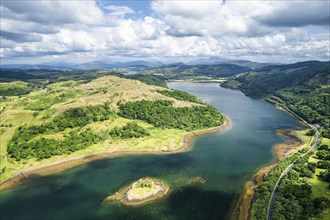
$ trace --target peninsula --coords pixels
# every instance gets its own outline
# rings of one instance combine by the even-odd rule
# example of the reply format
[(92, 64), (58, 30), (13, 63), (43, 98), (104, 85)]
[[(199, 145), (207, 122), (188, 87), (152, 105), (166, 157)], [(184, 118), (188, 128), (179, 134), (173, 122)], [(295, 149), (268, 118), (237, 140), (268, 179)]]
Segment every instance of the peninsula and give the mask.
[(140, 79), (133, 79), (110, 72), (95, 71), (81, 73), (80, 78), (73, 73), (68, 72), (65, 79), (55, 75), (51, 82), (43, 79), (37, 80), (27, 83), (23, 81), (3, 82), (2, 87), (1, 117), (2, 117), (0, 138), (1, 146), (1, 161), (0, 190), (6, 189), (34, 175), (47, 175), (58, 172), (89, 161), (103, 158), (136, 154), (165, 154), (181, 152), (188, 149), (190, 140), (194, 136), (218, 131), (230, 125), (229, 121), (214, 107), (203, 103), (196, 97), (185, 92), (170, 89), (157, 81), (153, 81), (147, 77)]

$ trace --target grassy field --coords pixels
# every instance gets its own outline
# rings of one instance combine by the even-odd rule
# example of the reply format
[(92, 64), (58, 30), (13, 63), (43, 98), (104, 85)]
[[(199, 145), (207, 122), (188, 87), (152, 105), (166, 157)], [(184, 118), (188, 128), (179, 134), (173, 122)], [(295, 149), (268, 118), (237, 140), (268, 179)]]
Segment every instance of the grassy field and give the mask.
[(304, 145), (301, 146), (301, 148), (309, 147), (310, 146), (315, 142), (315, 138), (314, 136), (310, 136), (306, 135), (306, 132), (309, 130), (295, 130), (293, 131), (292, 132), (293, 136), (294, 135), (304, 142)]
[[(315, 172), (312, 179), (309, 179), (309, 183), (311, 184), (312, 188), (312, 197), (314, 198), (321, 197), (325, 197), (330, 198), (330, 191), (328, 187), (329, 185), (329, 183), (319, 179), (318, 174), (319, 176), (319, 173), (324, 171), (324, 169), (322, 169), (316, 168)], [(326, 212), (312, 219), (314, 219), (326, 220), (330, 219), (330, 211), (329, 208)], [(330, 139), (326, 138), (322, 138), (322, 140), (321, 144), (323, 144), (330, 145)], [(316, 164), (319, 160), (314, 155), (310, 157), (309, 162), (316, 162)]]
[[(7, 155), (7, 145), (17, 128), (22, 125), (40, 125), (49, 122), (53, 117), (58, 115), (70, 108), (91, 105), (95, 105), (109, 102), (113, 111), (117, 111), (117, 105), (118, 101), (135, 101), (144, 99), (149, 100), (170, 100), (174, 101), (174, 106), (179, 107), (197, 105), (193, 103), (176, 100), (156, 92), (157, 89), (166, 89), (164, 88), (143, 84), (139, 81), (115, 77), (116, 76), (104, 76), (91, 81), (87, 83), (72, 80), (68, 81), (50, 84), (43, 88), (37, 89), (26, 95), (16, 96), (9, 96), (2, 98), (0, 106), (1, 113), (0, 118), (0, 183), (20, 172), (50, 165), (62, 161), (77, 158), (83, 156), (104, 152), (137, 150), (150, 151), (159, 151), (170, 150), (179, 146), (182, 144), (182, 136), (187, 132), (182, 130), (174, 129), (160, 129), (141, 121), (136, 121), (139, 125), (147, 129), (151, 135), (141, 138), (133, 138), (124, 140), (116, 139), (112, 139), (107, 133), (116, 126), (120, 127), (132, 121), (115, 115), (111, 116), (109, 120), (91, 123), (86, 126), (96, 133), (107, 135), (108, 138), (89, 147), (69, 154), (54, 156), (48, 159), (37, 160), (33, 158), (16, 161)], [(64, 131), (52, 134), (42, 134), (34, 138), (62, 139), (65, 135), (69, 135), (71, 128)], [(26, 86), (25, 82), (13, 82), (19, 86)], [(10, 86), (14, 83), (0, 83), (0, 86)]]

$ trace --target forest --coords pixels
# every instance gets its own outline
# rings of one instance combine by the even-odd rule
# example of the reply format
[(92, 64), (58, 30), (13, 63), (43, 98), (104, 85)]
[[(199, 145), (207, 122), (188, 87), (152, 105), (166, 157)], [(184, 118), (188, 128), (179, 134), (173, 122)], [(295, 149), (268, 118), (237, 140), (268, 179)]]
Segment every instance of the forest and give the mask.
[(319, 174), (318, 178), (328, 182), (330, 190), (329, 167), (330, 157), (326, 158), (318, 156), (320, 151), (324, 151), (330, 156), (330, 150), (327, 145), (321, 145), (317, 151), (316, 156), (319, 160), (317, 163), (313, 162), (308, 162), (308, 155), (298, 160), (292, 170), (285, 177), (281, 183), (277, 193), (275, 204), (273, 219), (308, 219), (322, 213), (326, 209), (330, 207), (330, 199), (324, 196), (313, 198), (311, 185), (309, 183), (309, 179), (313, 178), (316, 168), (325, 169)]
[(121, 76), (125, 78), (137, 80), (149, 85), (159, 86), (162, 87), (167, 88), (166, 82), (161, 77), (153, 75), (147, 75), (137, 74), (133, 74), (135, 75), (131, 75)]
[(108, 120), (111, 114), (115, 114), (110, 110), (109, 103), (104, 103), (103, 105), (85, 106), (87, 107), (72, 108), (65, 111), (64, 113), (57, 116), (49, 123), (46, 123), (45, 128), (53, 130), (62, 131), (68, 128), (82, 127), (90, 123), (100, 121)]
[(219, 126), (224, 123), (224, 118), (219, 111), (215, 108), (209, 105), (198, 106), (188, 107), (173, 107), (173, 102), (166, 100), (161, 100), (151, 101), (143, 100), (141, 101), (122, 103), (119, 104), (119, 115), (125, 118), (132, 119), (138, 119), (144, 121), (153, 125), (156, 127), (165, 128), (176, 128), (188, 131), (207, 128)]
[[(94, 122), (108, 120), (111, 114), (113, 114), (110, 110), (108, 103), (104, 103), (106, 104), (67, 109), (64, 113), (63, 113), (53, 118), (50, 122), (39, 125), (30, 125), (32, 126), (24, 125), (18, 127), (8, 145), (7, 151), (9, 155), (17, 160), (25, 159), (29, 157), (33, 157), (40, 159), (48, 158), (55, 155), (69, 154), (70, 153), (87, 147), (100, 141), (102, 138), (95, 134), (89, 129), (84, 129), (83, 127), (88, 124)], [(57, 139), (37, 138), (38, 135), (43, 134), (53, 134), (57, 132), (63, 131), (68, 128), (72, 129), (64, 139)]]
[(114, 138), (119, 138), (123, 139), (132, 138), (138, 138), (146, 136), (149, 136), (150, 134), (147, 130), (140, 126), (135, 122), (130, 122), (125, 125), (126, 126), (120, 127), (116, 127), (112, 129), (109, 133), (110, 136)]
[(242, 72), (246, 72), (251, 70), (251, 68), (235, 64), (227, 63), (219, 63), (221, 64), (202, 65), (204, 64), (198, 65), (193, 65), (175, 64), (162, 67), (150, 68), (140, 71), (139, 74), (148, 76), (151, 75), (160, 77), (167, 80), (187, 79), (197, 77), (209, 77), (213, 78), (224, 77), (229, 77), (237, 74)]
[[(32, 158), (42, 159), (57, 155), (67, 154), (85, 148), (102, 140), (106, 137), (94, 133), (84, 126), (92, 123), (109, 119), (111, 115), (117, 114), (110, 110), (109, 103), (99, 105), (87, 106), (75, 108), (71, 108), (52, 118), (47, 122), (40, 125), (22, 125), (17, 128), (8, 145), (7, 151), (9, 156), (17, 160)], [(119, 115), (126, 118), (143, 120), (157, 127), (166, 128), (176, 128), (188, 131), (213, 127), (221, 125), (224, 120), (223, 116), (214, 107), (207, 105), (177, 108), (172, 106), (173, 102), (165, 100), (148, 101), (144, 100), (142, 101), (122, 103), (119, 106)], [(130, 138), (137, 138), (151, 135), (148, 131), (134, 122), (131, 122), (122, 127), (116, 127), (109, 131), (109, 136), (113, 138), (125, 139)], [(63, 138), (55, 139), (46, 138), (43, 136), (57, 133), (65, 131)]]
[(156, 90), (157, 92), (169, 97), (171, 97), (178, 100), (192, 102), (202, 104), (202, 101), (200, 100), (195, 96), (188, 93), (184, 91), (174, 90)]
[[(95, 134), (91, 130), (86, 129), (81, 131), (75, 130), (71, 131), (69, 135), (65, 138), (63, 140), (42, 138), (34, 140), (28, 141), (24, 141), (20, 136), (21, 132), (19, 130), (16, 134), (12, 139), (8, 146), (8, 153), (11, 157), (16, 159), (18, 161), (22, 159), (30, 158), (34, 157), (38, 159), (42, 159), (49, 158), (55, 155), (69, 154), (75, 151), (89, 147), (91, 145), (96, 143), (101, 140), (101, 137)], [(25, 129), (22, 127), (21, 131)], [(24, 137), (27, 138), (27, 136)]]
[(313, 178), (316, 168), (325, 169), (316, 177), (329, 183), (329, 190), (330, 188), (330, 181), (329, 158), (325, 159), (321, 156), (318, 156), (320, 151), (325, 151), (328, 156), (330, 153), (330, 148), (326, 145), (320, 145), (315, 155), (319, 160), (317, 163), (313, 162), (309, 162), (309, 158), (313, 155), (308, 154), (303, 157), (299, 157), (304, 151), (302, 150), (280, 162), (275, 168), (268, 173), (258, 190), (258, 196), (253, 209), (253, 219), (265, 219), (267, 215), (268, 206), (271, 194), (277, 180), (286, 167), (294, 161), (295, 164), (292, 170), (286, 175), (284, 177), (276, 193), (276, 197), (274, 205), (273, 219), (286, 219), (293, 220), (297, 219), (306, 220), (321, 213), (326, 209), (330, 207), (330, 199), (324, 196), (313, 197), (312, 192), (312, 188), (309, 183), (309, 179)]
[(23, 95), (27, 94), (31, 92), (31, 89), (27, 88), (17, 87), (13, 87), (9, 88), (0, 88), (0, 96), (16, 96)]
[(314, 124), (318, 124), (323, 127), (322, 134), (325, 137), (330, 137), (330, 86), (328, 83), (330, 80), (330, 62), (309, 61), (294, 64), (266, 67), (259, 70), (239, 75), (222, 84), (223, 88), (224, 87), (242, 90), (246, 94), (253, 97), (262, 98), (266, 100), (286, 107), (304, 119), (309, 123)]

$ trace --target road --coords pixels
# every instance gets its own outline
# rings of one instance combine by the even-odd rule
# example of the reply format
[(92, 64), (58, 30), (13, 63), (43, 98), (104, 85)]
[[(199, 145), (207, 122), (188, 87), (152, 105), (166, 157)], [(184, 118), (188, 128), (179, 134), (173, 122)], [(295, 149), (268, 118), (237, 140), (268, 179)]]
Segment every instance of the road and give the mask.
[[(272, 220), (274, 205), (274, 204), (276, 197), (276, 192), (281, 182), (283, 177), (294, 167), (295, 163), (296, 162), (293, 162), (284, 170), (276, 183), (271, 196), (268, 208), (267, 218), (268, 220)], [(300, 156), (301, 157), (303, 157), (309, 153), (315, 150), (319, 143), (320, 139), (319, 132), (317, 128), (314, 125), (308, 124), (315, 132), (315, 142), (313, 146), (305, 153)]]

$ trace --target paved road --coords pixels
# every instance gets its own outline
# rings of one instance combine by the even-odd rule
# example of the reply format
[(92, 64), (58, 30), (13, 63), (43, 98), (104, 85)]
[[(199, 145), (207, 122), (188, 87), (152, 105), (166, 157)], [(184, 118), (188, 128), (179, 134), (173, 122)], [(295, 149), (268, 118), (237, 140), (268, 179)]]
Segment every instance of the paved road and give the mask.
[(302, 157), (311, 152), (314, 151), (317, 147), (320, 141), (320, 137), (318, 129), (313, 125), (309, 125), (316, 133), (315, 132), (315, 137), (316, 137), (314, 145), (304, 154), (300, 157)]
[[(272, 220), (274, 205), (274, 204), (276, 197), (276, 192), (281, 182), (284, 175), (285, 175), (294, 167), (295, 163), (293, 162), (283, 171), (276, 184), (273, 190), (270, 200), (268, 208), (267, 218), (268, 220)], [(315, 142), (313, 146), (305, 153), (300, 156), (300, 157), (304, 157), (307, 154), (315, 150), (320, 140), (318, 129), (313, 125), (309, 125), (315, 132)]]

